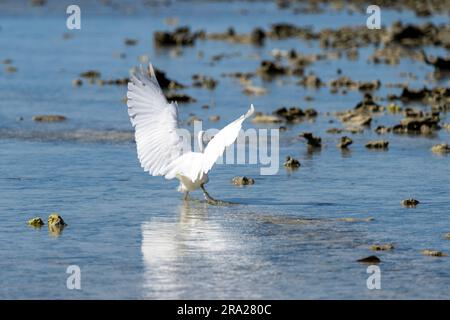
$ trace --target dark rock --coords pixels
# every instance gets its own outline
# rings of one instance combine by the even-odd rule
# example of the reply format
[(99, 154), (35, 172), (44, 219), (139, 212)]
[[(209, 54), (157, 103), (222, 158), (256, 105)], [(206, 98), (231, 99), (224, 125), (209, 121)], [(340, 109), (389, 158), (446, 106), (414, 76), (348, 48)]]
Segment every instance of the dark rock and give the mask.
[(257, 45), (263, 45), (266, 37), (265, 31), (260, 28), (255, 28), (252, 32), (250, 36), (251, 40), (251, 42)]
[(169, 92), (165, 94), (165, 95), (168, 101), (175, 101), (181, 103), (192, 103), (196, 102), (196, 99), (186, 94)]
[(286, 121), (291, 122), (298, 121), (302, 120), (305, 116), (305, 114), (302, 109), (295, 107), (285, 108), (287, 107), (282, 107), (274, 111), (274, 114), (285, 119)]
[(299, 135), (307, 140), (307, 144), (308, 146), (320, 148), (322, 145), (322, 139), (319, 137), (317, 137), (313, 136), (313, 134), (309, 132), (305, 132)]
[(444, 71), (449, 70), (450, 70), (450, 60), (449, 58), (437, 57), (433, 59), (429, 59), (425, 52), (422, 49), (422, 52), (425, 63), (433, 66), (437, 69)]
[(138, 40), (134, 39), (130, 39), (128, 38), (124, 40), (125, 45), (130, 46), (135, 46), (138, 42)]
[(177, 27), (173, 32), (165, 31), (156, 31), (154, 34), (154, 41), (155, 45), (160, 47), (169, 46), (187, 46), (194, 45), (196, 40), (203, 35), (203, 32), (198, 32), (192, 33), (188, 27)]
[(415, 207), (420, 203), (418, 200), (411, 198), (409, 199), (405, 199), (401, 201), (401, 204), (405, 207), (406, 207), (410, 208)]
[(288, 72), (288, 68), (281, 66), (278, 62), (274, 62), (267, 60), (263, 60), (261, 63), (260, 67), (257, 69), (257, 73), (265, 77), (271, 77), (281, 75), (286, 75)]
[(157, 77), (158, 82), (162, 89), (172, 89), (170, 90), (182, 89), (186, 87), (186, 86), (174, 80), (170, 79), (166, 76), (166, 73), (156, 68), (154, 68), (156, 79)]
[(373, 256), (370, 256), (357, 260), (357, 262), (367, 263), (371, 263), (376, 264), (381, 262), (381, 261), (377, 256), (371, 255)]

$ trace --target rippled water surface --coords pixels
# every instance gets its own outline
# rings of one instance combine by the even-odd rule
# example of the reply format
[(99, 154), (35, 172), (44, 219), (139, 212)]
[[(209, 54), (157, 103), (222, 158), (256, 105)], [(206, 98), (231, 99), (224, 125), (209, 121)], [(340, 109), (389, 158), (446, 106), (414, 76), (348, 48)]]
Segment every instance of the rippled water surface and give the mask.
[[(363, 146), (367, 141), (378, 137), (371, 129), (352, 137), (354, 143), (347, 153), (335, 147), (338, 136), (325, 133), (333, 118), (324, 113), (352, 108), (363, 96), (356, 90), (344, 95), (332, 95), (327, 88), (314, 90), (300, 87), (289, 77), (270, 82), (255, 81), (269, 90), (267, 96), (245, 97), (237, 80), (220, 76), (225, 72), (254, 71), (273, 48), (296, 49), (305, 53), (321, 52), (317, 43), (297, 40), (268, 41), (264, 47), (203, 40), (175, 55), (169, 50), (155, 50), (152, 43), (152, 31), (172, 28), (164, 23), (166, 17), (178, 17), (181, 25), (189, 25), (193, 30), (222, 31), (231, 26), (240, 32), (248, 32), (257, 26), (268, 28), (272, 22), (287, 22), (321, 28), (364, 24), (366, 18), (363, 14), (331, 11), (320, 14), (295, 14), (287, 10), (279, 10), (270, 2), (205, 3), (188, 1), (166, 6), (122, 5), (115, 9), (82, 3), (82, 29), (71, 32), (73, 38), (65, 39), (65, 3), (56, 1), (43, 8), (31, 8), (13, 4), (0, 6), (0, 61), (10, 57), (18, 71), (13, 73), (0, 72), (0, 257), (0, 298), (152, 298), (342, 298), (346, 299), (397, 298), (450, 298), (450, 261), (448, 257), (436, 258), (421, 255), (421, 249), (434, 249), (450, 253), (450, 241), (443, 238), (450, 230), (450, 164), (448, 156), (431, 154), (430, 148), (438, 142), (450, 142), (450, 134), (444, 130), (430, 137), (387, 135), (390, 145), (388, 151), (369, 151)], [(91, 69), (100, 70), (104, 79), (123, 78), (142, 54), (148, 54), (156, 66), (181, 83), (190, 84), (193, 73), (206, 74), (220, 80), (216, 90), (188, 88), (183, 91), (197, 98), (197, 103), (179, 106), (181, 119), (186, 120), (192, 112), (205, 119), (204, 127), (221, 127), (241, 114), (253, 103), (258, 111), (270, 112), (283, 105), (315, 108), (321, 113), (316, 121), (293, 125), (280, 135), (280, 162), (288, 155), (298, 158), (303, 166), (292, 173), (281, 167), (275, 176), (261, 176), (257, 165), (217, 165), (211, 173), (208, 189), (213, 196), (240, 204), (224, 207), (210, 206), (201, 201), (201, 193), (193, 193), (194, 201), (184, 202), (176, 191), (177, 182), (146, 175), (138, 165), (133, 137), (124, 102), (126, 86), (71, 85), (79, 73)], [(418, 74), (418, 80), (407, 79), (412, 86), (421, 86), (433, 68), (404, 58), (398, 66), (366, 64), (373, 48), (361, 48), (359, 59), (354, 62), (345, 59), (319, 61), (308, 67), (326, 81), (335, 78), (337, 67), (356, 81), (379, 79), (384, 83), (403, 82), (402, 71)], [(374, 254), (369, 248), (373, 243), (395, 243), (395, 250), (375, 253), (381, 260), (382, 290), (367, 290), (367, 266), (355, 260)], [(45, 228), (31, 229), (25, 222), (35, 216), (47, 217), (51, 212), (59, 212), (69, 225), (60, 235), (53, 234)], [(419, 19), (411, 13), (385, 10), (382, 24), (389, 25), (398, 18), (405, 22), (446, 21), (447, 17), (437, 16)], [(324, 149), (310, 154), (298, 133), (309, 130), (323, 137)], [(81, 290), (68, 290), (66, 269), (70, 264), (81, 267)], [(36, 123), (30, 118), (37, 114), (64, 114), (69, 120), (62, 123)], [(233, 186), (229, 181), (238, 174), (254, 177), (256, 184), (244, 188)], [(422, 203), (415, 209), (404, 209), (399, 201), (409, 197), (418, 198)], [(397, 123), (401, 116), (387, 116), (374, 119), (374, 125)], [(400, 89), (383, 87), (374, 94), (383, 97)], [(226, 52), (230, 56), (212, 65), (210, 57)], [(124, 46), (125, 37), (139, 40), (137, 46)], [(219, 123), (207, 122), (208, 115), (221, 115)], [(427, 48), (430, 53), (447, 54), (440, 49)], [(363, 219), (357, 222), (347, 222), (341, 218)], [(247, 122), (246, 127), (265, 127)], [(212, 106), (208, 111), (201, 108), (205, 103)], [(312, 96), (315, 100), (306, 102), (304, 96)]]

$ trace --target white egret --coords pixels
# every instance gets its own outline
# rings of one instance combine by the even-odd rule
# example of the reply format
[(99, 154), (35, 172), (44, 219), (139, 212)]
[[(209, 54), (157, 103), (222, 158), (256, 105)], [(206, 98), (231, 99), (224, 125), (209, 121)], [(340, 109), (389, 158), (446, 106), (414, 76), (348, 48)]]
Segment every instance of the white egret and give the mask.
[(243, 122), (254, 113), (254, 108), (252, 104), (248, 112), (226, 126), (213, 137), (205, 147), (203, 143), (203, 131), (198, 134), (200, 153), (185, 149), (182, 139), (177, 132), (178, 126), (178, 109), (176, 101), (169, 103), (165, 97), (156, 78), (152, 65), (150, 63), (147, 71), (141, 68), (131, 76), (131, 80), (128, 84), (127, 100), (128, 112), (132, 124), (135, 130), (135, 136), (138, 158), (145, 171), (154, 176), (163, 176), (167, 179), (177, 178), (180, 182), (178, 191), (186, 193), (184, 197), (186, 200), (189, 192), (201, 188), (207, 202), (213, 204), (224, 203), (214, 199), (209, 195), (204, 186), (209, 181), (208, 174), (217, 160), (224, 152), (226, 147), (232, 145), (237, 138)]

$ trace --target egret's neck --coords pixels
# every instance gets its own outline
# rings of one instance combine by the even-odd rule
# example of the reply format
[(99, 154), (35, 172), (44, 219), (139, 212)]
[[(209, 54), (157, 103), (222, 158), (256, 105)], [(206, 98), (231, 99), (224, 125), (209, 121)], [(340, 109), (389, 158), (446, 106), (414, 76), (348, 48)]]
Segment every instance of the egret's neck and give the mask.
[(204, 131), (200, 131), (198, 135), (198, 143), (200, 151), (201, 152), (203, 152), (204, 151), (204, 147), (203, 138), (205, 132)]

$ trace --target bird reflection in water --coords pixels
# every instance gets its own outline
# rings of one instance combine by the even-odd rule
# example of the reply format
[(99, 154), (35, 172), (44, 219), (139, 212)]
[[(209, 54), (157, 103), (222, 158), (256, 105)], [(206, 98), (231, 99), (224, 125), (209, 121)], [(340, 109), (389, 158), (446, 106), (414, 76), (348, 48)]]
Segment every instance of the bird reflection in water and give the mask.
[(212, 279), (219, 269), (227, 268), (229, 257), (236, 255), (236, 248), (242, 249), (242, 245), (233, 236), (229, 231), (224, 229), (222, 225), (208, 216), (212, 208), (203, 202), (185, 201), (179, 208), (179, 216), (175, 220), (171, 217), (157, 217), (142, 224), (142, 239), (141, 250), (145, 267), (144, 282), (144, 295), (159, 298), (176, 298), (182, 296), (196, 283), (204, 278)]

